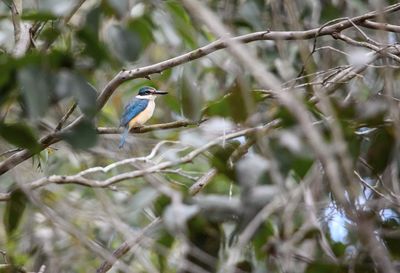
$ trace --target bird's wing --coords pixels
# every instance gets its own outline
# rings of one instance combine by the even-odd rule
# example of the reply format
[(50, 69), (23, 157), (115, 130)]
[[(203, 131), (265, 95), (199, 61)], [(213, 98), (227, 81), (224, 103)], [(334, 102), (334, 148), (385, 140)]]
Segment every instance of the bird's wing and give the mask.
[(130, 121), (140, 113), (144, 110), (145, 110), (148, 104), (148, 100), (139, 99), (135, 99), (125, 107), (124, 112), (121, 119), (120, 123), (121, 124), (119, 125), (124, 127), (128, 125), (129, 121)]

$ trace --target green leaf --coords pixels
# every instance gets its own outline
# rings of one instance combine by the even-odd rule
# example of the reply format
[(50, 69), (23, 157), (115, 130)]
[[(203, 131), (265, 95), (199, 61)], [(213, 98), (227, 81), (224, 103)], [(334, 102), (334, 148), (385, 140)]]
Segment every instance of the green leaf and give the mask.
[(74, 58), (71, 54), (71, 53), (67, 51), (63, 51), (55, 49), (48, 53), (50, 54), (44, 56), (47, 62), (51, 69), (67, 68), (70, 69), (74, 67), (74, 62), (75, 62)]
[[(175, 241), (175, 236), (173, 236), (164, 229), (161, 229), (158, 235), (158, 240), (157, 238), (156, 244), (165, 248), (167, 251), (172, 249), (172, 246)], [(166, 254), (165, 252), (161, 254), (157, 254), (157, 260), (159, 268), (159, 272), (167, 272), (166, 270), (168, 262), (168, 255), (164, 255)]]
[(77, 35), (80, 41), (84, 43), (85, 45), (84, 49), (82, 53), (85, 55), (90, 56), (96, 64), (100, 64), (103, 60), (107, 60), (109, 58), (108, 53), (102, 42), (100, 42), (97, 36), (97, 33), (95, 33), (91, 31), (86, 28), (83, 29), (78, 31)]
[(383, 236), (382, 236), (385, 243), (385, 246), (389, 249), (391, 256), (397, 258), (395, 259), (400, 259), (400, 239), (398, 235), (397, 236), (396, 231), (398, 231), (400, 227), (399, 219), (399, 215), (393, 211), (392, 210), (393, 217), (384, 220), (382, 224), (382, 226), (386, 232), (382, 232)]
[(0, 77), (0, 106), (5, 102), (16, 85), (16, 80), (17, 70), (15, 65), (15, 61), (9, 56), (5, 54), (0, 54), (0, 72), (1, 70)]
[(113, 24), (107, 28), (107, 43), (112, 53), (122, 62), (132, 62), (136, 60), (139, 56), (142, 48), (141, 43), (140, 35), (135, 31), (129, 31), (120, 25)]
[(321, 11), (321, 21), (325, 23), (326, 22), (332, 20), (336, 18), (340, 18), (342, 16), (342, 12), (340, 9), (330, 2), (325, 2), (323, 8)]
[(30, 127), (22, 123), (0, 123), (0, 136), (8, 142), (20, 148), (29, 149), (32, 153), (36, 153), (41, 150), (41, 146), (38, 142), (33, 132)]
[(101, 10), (99, 7), (95, 7), (89, 11), (86, 17), (85, 27), (86, 31), (87, 31), (93, 34), (96, 39), (98, 39), (98, 35), (100, 23), (101, 15)]
[(170, 198), (164, 195), (159, 196), (153, 205), (154, 207), (154, 213), (158, 216), (162, 215), (166, 208), (170, 205), (171, 201)]
[(22, 190), (18, 189), (17, 189), (13, 191), (12, 190), (10, 198), (6, 205), (3, 221), (5, 226), (6, 232), (8, 237), (11, 237), (15, 232), (20, 222), (26, 207), (27, 199), (26, 195), (25, 194)]
[(241, 262), (236, 263), (235, 267), (240, 270), (237, 271), (244, 273), (248, 273), (253, 272), (253, 267), (251, 262), (247, 260), (242, 260), (244, 261), (239, 261)]
[(161, 230), (160, 233), (160, 235), (157, 241), (157, 243), (165, 247), (170, 248), (174, 242), (176, 238), (169, 233), (164, 230)]
[(250, 30), (254, 31), (256, 30), (260, 30), (264, 27), (259, 19), (259, 18), (263, 16), (261, 14), (262, 8), (252, 1), (247, 1), (242, 4), (240, 9), (238, 11), (238, 21), (235, 20), (235, 24), (239, 26), (247, 26)]
[(184, 43), (186, 43), (189, 47), (193, 48), (197, 47), (196, 32), (192, 24), (192, 20), (188, 14), (180, 3), (176, 1), (166, 1), (165, 6), (166, 4), (166, 9), (171, 15), (172, 20), (174, 21), (174, 25), (181, 37)]
[(188, 230), (189, 232), (188, 237), (192, 246), (189, 250), (187, 254), (187, 259), (194, 264), (203, 268), (208, 272), (216, 272), (217, 262), (216, 260), (210, 261), (205, 262), (204, 259), (199, 258), (198, 252), (196, 251), (200, 250), (206, 253), (212, 257), (217, 257), (221, 246), (222, 234), (222, 230), (219, 224), (208, 220), (204, 217), (199, 215), (188, 221)]
[(357, 121), (368, 126), (373, 126), (383, 124), (385, 117), (389, 111), (390, 105), (388, 101), (384, 98), (380, 97), (376, 97), (367, 101), (363, 103), (359, 103), (356, 108), (357, 112)]
[(49, 44), (56, 40), (61, 34), (61, 32), (59, 28), (55, 27), (46, 27), (40, 34), (40, 38), (44, 40)]
[(180, 114), (180, 108), (181, 106), (179, 101), (175, 96), (169, 95), (163, 97), (163, 102), (167, 105), (169, 110)]
[(78, 74), (65, 70), (60, 72), (57, 76), (57, 84), (55, 90), (55, 92), (59, 98), (62, 98), (70, 95), (74, 96), (77, 102), (78, 106), (81, 110), (87, 117), (92, 118), (96, 114), (97, 110), (96, 101), (97, 97), (97, 93), (94, 87), (87, 82), (83, 77)]
[(90, 117), (94, 116), (97, 110), (97, 106), (96, 102), (97, 96), (97, 92), (95, 88), (87, 82), (84, 78), (77, 74), (73, 74), (73, 83), (72, 88), (73, 86), (72, 92), (77, 101), (78, 106), (86, 116)]
[(228, 117), (232, 118), (235, 122), (244, 122), (247, 118), (254, 102), (258, 99), (260, 95), (255, 92), (252, 92), (248, 87), (244, 78), (237, 77), (234, 82), (229, 88), (226, 95), (219, 100), (210, 104), (203, 110), (203, 114), (210, 116), (216, 116)]
[(335, 264), (331, 264), (320, 262), (313, 262), (307, 266), (306, 273), (322, 273), (320, 272), (329, 273), (338, 273), (347, 272), (347, 269), (343, 266)]
[(252, 239), (252, 242), (255, 249), (255, 252), (257, 259), (261, 260), (265, 260), (267, 254), (267, 250), (266, 246), (268, 241), (270, 237), (274, 235), (274, 231), (275, 229), (272, 221), (266, 220), (258, 230)]
[(28, 11), (30, 12), (25, 12), (21, 15), (21, 19), (23, 20), (38, 21), (46, 21), (57, 20), (58, 18), (58, 17), (50, 12), (42, 11), (39, 12), (35, 11)]
[(384, 171), (389, 164), (394, 154), (395, 149), (395, 145), (394, 128), (387, 126), (382, 128), (377, 129), (373, 136), (371, 136), (371, 141), (370, 146), (367, 152), (366, 159), (368, 164), (373, 168), (376, 173), (380, 173)]
[(234, 180), (235, 178), (235, 173), (233, 169), (229, 167), (227, 163), (229, 159), (233, 152), (237, 149), (241, 142), (237, 141), (228, 141), (223, 147), (221, 146), (215, 146), (210, 149), (210, 153), (214, 156), (211, 159), (212, 166), (216, 168), (218, 171), (218, 173), (222, 173), (226, 175), (228, 177)]
[(52, 74), (48, 71), (44, 70), (41, 66), (37, 65), (28, 65), (19, 70), (18, 75), (18, 80), (20, 85), (21, 93), (24, 99), (27, 108), (28, 114), (31, 119), (37, 119), (45, 114), (47, 110), (49, 103), (49, 93), (54, 85)]
[(128, 22), (127, 29), (132, 32), (132, 31), (137, 32), (140, 37), (141, 45), (142, 43), (142, 48), (146, 48), (150, 43), (154, 41), (153, 32), (153, 28), (154, 28), (152, 20), (150, 16), (146, 15)]
[(217, 101), (213, 101), (206, 106), (202, 111), (203, 115), (210, 116), (214, 116), (229, 117), (230, 115), (230, 109), (229, 105), (228, 100), (231, 95), (232, 94), (227, 94), (219, 100)]
[(281, 120), (280, 124), (282, 128), (287, 128), (295, 126), (297, 124), (297, 120), (287, 108), (280, 105), (275, 114), (275, 115), (274, 119), (278, 119)]
[(189, 77), (193, 76), (189, 70), (184, 70), (182, 77), (179, 84), (179, 90), (181, 90), (181, 105), (184, 115), (188, 118), (193, 120), (197, 120), (200, 118), (201, 110), (200, 108), (202, 104), (201, 102), (202, 100), (200, 93), (196, 86), (194, 85), (192, 79)]
[(129, 1), (127, 0), (106, 0), (107, 2), (114, 12), (118, 17), (122, 18), (130, 11), (129, 6)]
[(87, 149), (94, 146), (97, 142), (97, 138), (98, 138), (97, 134), (96, 129), (91, 121), (84, 119), (79, 124), (69, 131), (65, 132), (62, 136), (62, 138), (75, 148), (78, 149)]
[(301, 151), (295, 152), (290, 150), (286, 147), (276, 140), (272, 140), (270, 146), (274, 154), (274, 158), (279, 162), (279, 168), (283, 175), (287, 175), (290, 171), (294, 171), (295, 174), (301, 178), (305, 176), (311, 167), (314, 162), (312, 156), (305, 151)]

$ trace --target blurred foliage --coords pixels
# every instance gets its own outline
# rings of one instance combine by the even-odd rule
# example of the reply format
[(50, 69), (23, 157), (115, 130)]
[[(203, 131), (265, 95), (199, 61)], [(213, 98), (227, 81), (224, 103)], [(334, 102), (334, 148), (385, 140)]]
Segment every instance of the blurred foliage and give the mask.
[[(380, 59), (348, 83), (342, 83), (329, 94), (320, 93), (318, 82), (328, 83), (359, 52), (352, 46), (327, 36), (315, 40), (317, 50), (309, 57), (314, 41), (257, 41), (245, 45), (247, 51), (264, 64), (303, 105), (314, 127), (322, 137), (321, 151), (333, 155), (327, 163), (316, 151), (293, 110), (283, 107), (269, 90), (263, 90), (252, 75), (226, 50), (220, 50), (199, 59), (120, 85), (104, 107), (99, 111), (96, 99), (108, 82), (122, 69), (135, 69), (176, 57), (215, 41), (216, 37), (177, 0), (88, 0), (69, 18), (70, 13), (79, 1), (61, 0), (22, 1), (21, 23), (32, 25), (30, 49), (21, 57), (14, 56), (14, 29), (10, 10), (12, 0), (0, 2), (0, 165), (15, 156), (15, 152), (24, 149), (35, 156), (0, 177), (0, 191), (9, 197), (0, 206), (3, 223), (0, 227), (0, 272), (38, 272), (43, 264), (47, 272), (94, 272), (105, 259), (101, 253), (111, 253), (125, 241), (139, 234), (156, 217), (161, 217), (162, 223), (148, 232), (132, 250), (122, 257), (114, 272), (223, 272), (228, 264), (234, 272), (380, 272), (361, 232), (367, 223), (391, 262), (398, 268), (400, 263), (399, 110), (400, 91), (398, 66), (386, 58)], [(233, 36), (268, 30), (295, 30), (317, 28), (331, 20), (353, 17), (398, 1), (349, 1), (317, 0), (313, 1), (203, 0), (228, 27)], [(96, 127), (117, 127), (123, 108), (145, 84), (170, 92), (157, 100), (157, 108), (150, 123), (162, 123), (185, 119), (197, 121), (207, 119), (198, 126), (161, 130), (129, 136), (125, 150), (118, 150), (119, 135), (98, 135)], [(134, 173), (165, 161), (175, 162), (191, 152), (222, 136), (244, 128), (259, 127), (277, 119), (279, 126), (223, 141), (202, 151), (200, 155), (170, 168), (96, 189), (80, 185), (85, 178), (101, 181)], [(29, 188), (30, 182), (53, 175), (71, 176), (92, 167), (91, 171), (69, 183)], [(397, 42), (398, 34), (362, 28), (365, 34), (378, 41)], [(201, 194), (190, 196), (189, 187), (205, 178)], [(111, 169), (96, 168), (134, 157), (142, 157)], [(339, 171), (337, 184), (331, 183), (328, 169), (336, 166)], [(336, 187), (342, 188), (347, 207), (336, 200)], [(161, 140), (165, 140), (153, 158), (145, 158)], [(363, 34), (348, 29), (348, 35), (362, 42)], [(71, 106), (77, 104), (64, 123), (59, 124)], [(55, 137), (55, 144), (44, 141), (49, 134)], [(369, 216), (365, 223), (357, 221), (365, 214)], [(216, 175), (203, 178), (211, 170), (216, 170)], [(254, 221), (260, 221), (252, 231)], [(387, 17), (397, 18), (398, 13)]]

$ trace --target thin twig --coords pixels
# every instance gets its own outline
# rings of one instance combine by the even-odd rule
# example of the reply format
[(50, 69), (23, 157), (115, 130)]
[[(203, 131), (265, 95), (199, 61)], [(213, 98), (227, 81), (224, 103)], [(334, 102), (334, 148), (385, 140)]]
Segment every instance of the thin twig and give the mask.
[(155, 219), (138, 233), (137, 235), (130, 239), (129, 239), (119, 246), (112, 254), (112, 258), (109, 259), (103, 262), (100, 267), (96, 270), (96, 273), (103, 273), (108, 272), (117, 261), (124, 255), (134, 246), (138, 244), (146, 237), (147, 233), (152, 229), (156, 227), (162, 222), (160, 217), (158, 217)]
[(55, 131), (59, 131), (63, 126), (64, 124), (70, 116), (73, 113), (77, 106), (77, 104), (78, 103), (74, 102), (67, 112), (65, 114), (61, 119), (57, 125)]
[(193, 184), (189, 189), (189, 194), (192, 195), (192, 196), (197, 194), (198, 193), (210, 183), (217, 173), (217, 169), (213, 168), (208, 171)]
[(367, 20), (360, 22), (360, 26), (361, 24), (364, 28), (365, 27), (372, 29), (375, 29), (387, 31), (398, 33), (400, 33), (400, 26), (386, 23), (382, 23), (376, 22), (369, 20)]
[(130, 158), (115, 162), (104, 167), (100, 167), (100, 166), (90, 168), (80, 172), (76, 175), (80, 176), (84, 176), (98, 172), (101, 172), (106, 173), (115, 168), (123, 165), (130, 164), (131, 164), (138, 161), (142, 161), (147, 162), (154, 158), (161, 147), (163, 145), (169, 143), (177, 143), (174, 141), (162, 141), (158, 143), (157, 144), (147, 156), (142, 157)]
[[(186, 155), (176, 160), (165, 161), (152, 166), (138, 170), (119, 174), (111, 177), (105, 180), (96, 180), (84, 177), (79, 173), (75, 175), (68, 176), (62, 175), (54, 175), (36, 180), (26, 185), (27, 189), (35, 189), (51, 184), (76, 184), (89, 187), (98, 188), (105, 188), (122, 181), (144, 176), (153, 173), (155, 173), (168, 168), (185, 163), (191, 162), (195, 158), (212, 147), (221, 143), (224, 141), (247, 135), (256, 133), (257, 132), (264, 133), (276, 127), (279, 122), (277, 119), (265, 125), (251, 128), (244, 129), (221, 136), (190, 152)], [(84, 170), (80, 173), (87, 174)]]
[[(227, 47), (227, 41), (217, 40), (205, 46), (179, 56), (151, 65), (139, 68), (128, 70), (122, 70), (104, 87), (97, 99), (98, 110), (100, 110), (119, 86), (125, 81), (148, 76), (152, 74), (159, 73), (165, 70), (200, 58), (210, 54), (216, 51)], [(247, 43), (264, 40), (305, 40), (315, 38), (316, 33), (319, 36), (331, 35), (336, 32), (352, 27), (352, 24), (348, 21), (341, 21), (326, 27), (322, 30), (318, 28), (302, 31), (270, 31), (270, 30), (252, 33), (235, 37), (229, 40), (238, 43)], [(32, 154), (29, 150), (25, 149), (8, 158), (0, 163), (0, 175), (4, 173), (32, 156)], [(358, 16), (351, 18), (352, 23), (359, 24), (369, 19), (373, 19), (381, 15), (389, 14), (400, 10), (400, 4), (395, 4), (378, 11), (374, 11)], [(49, 145), (48, 143), (54, 143), (60, 140), (51, 135), (41, 138), (41, 143), (43, 149)], [(61, 131), (68, 130), (77, 125), (83, 118), (81, 115)]]

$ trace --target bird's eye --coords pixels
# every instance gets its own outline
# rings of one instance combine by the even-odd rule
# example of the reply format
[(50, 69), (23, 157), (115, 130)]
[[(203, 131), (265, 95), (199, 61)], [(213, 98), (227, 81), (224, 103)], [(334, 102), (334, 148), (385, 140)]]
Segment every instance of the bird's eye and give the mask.
[(148, 94), (151, 94), (151, 91), (147, 91), (144, 93)]

